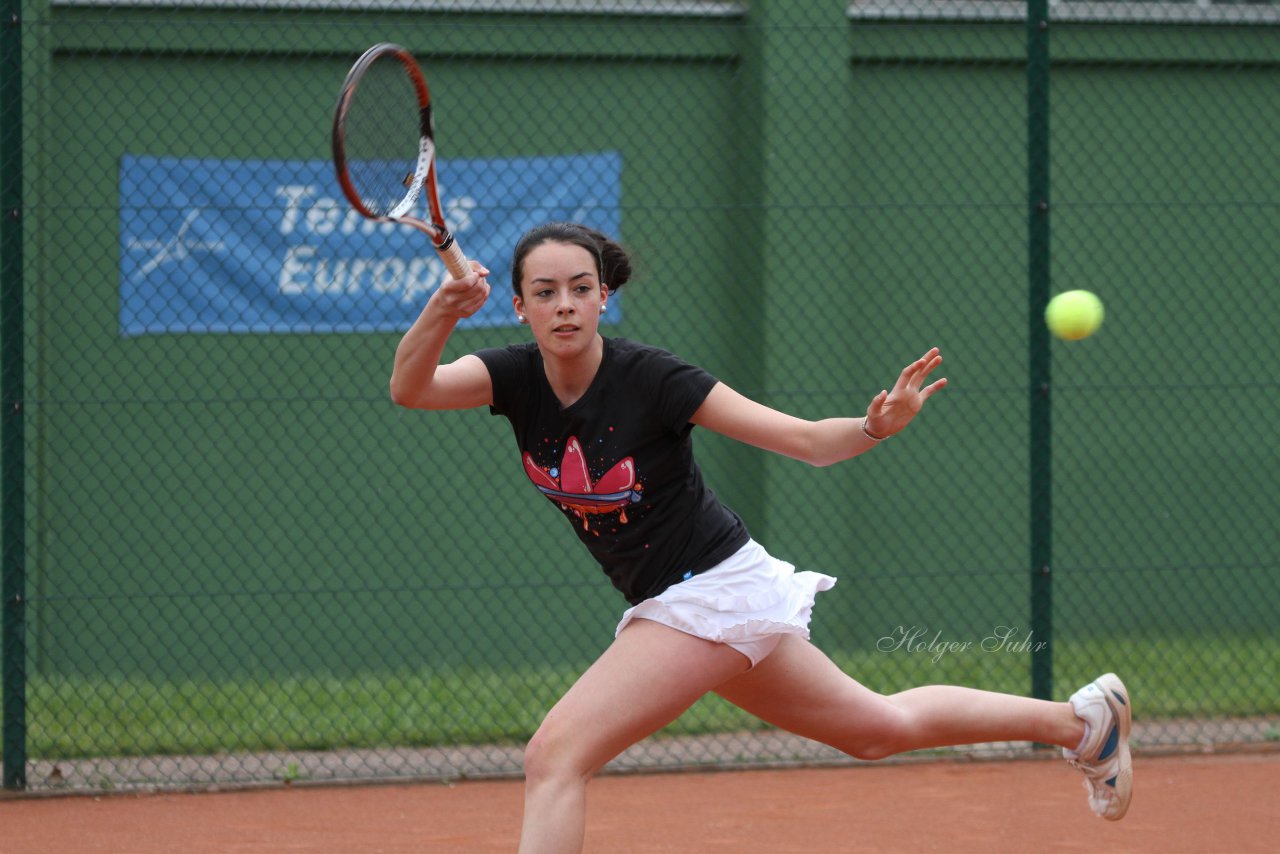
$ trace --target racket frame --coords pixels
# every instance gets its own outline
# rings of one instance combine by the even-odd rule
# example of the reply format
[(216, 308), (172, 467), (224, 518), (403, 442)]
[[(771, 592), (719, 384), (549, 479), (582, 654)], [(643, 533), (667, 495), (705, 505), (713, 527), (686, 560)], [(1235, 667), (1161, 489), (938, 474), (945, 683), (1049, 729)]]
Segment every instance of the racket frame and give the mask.
[[(399, 44), (384, 42), (374, 45), (364, 52), (349, 71), (340, 91), (334, 115), (331, 145), (337, 180), (347, 200), (358, 213), (373, 221), (402, 223), (412, 226), (427, 235), (453, 277), (462, 278), (472, 273), (467, 259), (447, 226), (441, 206), (436, 183), (434, 125), (429, 89), (420, 67), (410, 52)], [(413, 174), (404, 197), (384, 214), (378, 214), (366, 205), (350, 176), (345, 148), (345, 124), (351, 102), (365, 73), (375, 62), (389, 56), (399, 62), (413, 86), (418, 103), (419, 145)], [(426, 220), (410, 214), (425, 191), (430, 218)]]

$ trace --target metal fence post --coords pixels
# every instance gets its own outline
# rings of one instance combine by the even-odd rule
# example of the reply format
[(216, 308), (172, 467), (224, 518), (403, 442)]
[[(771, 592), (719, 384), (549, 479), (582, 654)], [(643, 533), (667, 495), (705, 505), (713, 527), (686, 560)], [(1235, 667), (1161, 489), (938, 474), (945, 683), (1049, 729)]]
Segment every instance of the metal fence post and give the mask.
[(1030, 481), (1030, 596), (1031, 630), (1036, 640), (1031, 652), (1031, 690), (1034, 697), (1048, 699), (1052, 697), (1052, 543), (1050, 341), (1043, 314), (1050, 295), (1049, 120), (1049, 13), (1047, 0), (1027, 0), (1027, 72), (1029, 247), (1028, 305), (1029, 309)]
[(25, 789), (26, 741), (24, 587), (25, 520), (23, 382), (24, 378), (24, 343), (22, 243), (22, 105), (21, 0), (4, 0), (0, 22), (0, 406), (4, 407), (0, 419), (0, 493), (3, 497), (2, 527), (3, 551), (0, 561), (0, 678), (3, 701), (2, 740), (4, 789)]

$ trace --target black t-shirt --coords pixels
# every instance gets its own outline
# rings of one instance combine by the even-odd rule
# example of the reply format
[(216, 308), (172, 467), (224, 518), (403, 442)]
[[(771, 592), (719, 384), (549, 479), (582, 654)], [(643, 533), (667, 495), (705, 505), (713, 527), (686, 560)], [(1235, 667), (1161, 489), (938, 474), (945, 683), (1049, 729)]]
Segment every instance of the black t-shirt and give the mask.
[(614, 584), (632, 605), (657, 595), (676, 582), (705, 571), (733, 554), (750, 539), (742, 520), (707, 488), (693, 456), (690, 419), (717, 382), (713, 376), (661, 349), (623, 339), (605, 338), (602, 362), (588, 390), (571, 407), (562, 407), (549, 385), (537, 344), (529, 343), (476, 352), (490, 372), (493, 389), (492, 414), (505, 416), (511, 422), (525, 471), (535, 487), (560, 507), (579, 536)]

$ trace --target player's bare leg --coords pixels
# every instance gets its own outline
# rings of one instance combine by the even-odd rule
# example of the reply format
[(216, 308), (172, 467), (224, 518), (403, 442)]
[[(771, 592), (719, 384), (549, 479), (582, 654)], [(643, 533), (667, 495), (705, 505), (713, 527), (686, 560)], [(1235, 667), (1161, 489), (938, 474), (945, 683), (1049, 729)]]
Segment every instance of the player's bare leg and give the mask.
[(860, 759), (878, 759), (909, 750), (997, 741), (1031, 741), (1073, 748), (1080, 744), (1085, 726), (1068, 702), (1059, 703), (956, 686), (940, 685), (921, 687), (886, 696), (870, 690), (839, 669), (824, 653), (802, 638), (787, 636), (770, 656), (751, 670), (715, 689), (722, 697), (766, 721), (794, 733), (826, 743)]
[(634, 619), (594, 664), (579, 679), (547, 715), (525, 752), (525, 805), (519, 854), (562, 854), (582, 851), (585, 823), (587, 782), (603, 765), (631, 745), (671, 722), (706, 692), (748, 669), (748, 659), (730, 647), (706, 641), (648, 620)]

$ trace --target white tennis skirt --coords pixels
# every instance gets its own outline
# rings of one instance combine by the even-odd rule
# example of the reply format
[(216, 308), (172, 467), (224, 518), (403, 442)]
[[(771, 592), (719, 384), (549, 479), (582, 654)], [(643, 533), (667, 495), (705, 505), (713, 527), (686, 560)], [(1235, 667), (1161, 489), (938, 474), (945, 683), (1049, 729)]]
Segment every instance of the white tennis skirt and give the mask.
[(772, 557), (760, 544), (750, 539), (739, 551), (709, 570), (673, 585), (662, 593), (627, 610), (615, 630), (615, 637), (635, 618), (648, 619), (707, 640), (728, 645), (747, 657), (753, 667), (773, 651), (784, 635), (793, 634), (808, 639), (810, 618), (817, 592), (830, 590), (838, 579), (820, 573), (808, 571), (797, 572), (792, 564)]

